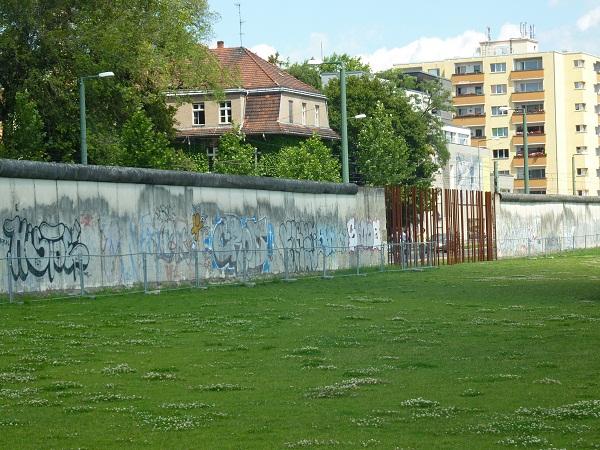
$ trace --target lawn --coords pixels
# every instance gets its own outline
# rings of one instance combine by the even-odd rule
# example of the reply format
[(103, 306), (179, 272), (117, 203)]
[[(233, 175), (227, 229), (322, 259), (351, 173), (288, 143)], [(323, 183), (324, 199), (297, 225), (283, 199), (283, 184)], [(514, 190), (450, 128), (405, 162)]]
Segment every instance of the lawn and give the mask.
[(250, 287), (236, 286), (135, 295), (32, 302), (0, 305), (0, 449), (56, 448), (152, 448), (269, 449), (302, 448), (471, 448), (600, 448), (600, 251), (573, 252), (553, 258), (521, 259), (449, 266), (421, 271), (375, 273), (365, 276), (305, 279), (290, 283), (271, 282)]

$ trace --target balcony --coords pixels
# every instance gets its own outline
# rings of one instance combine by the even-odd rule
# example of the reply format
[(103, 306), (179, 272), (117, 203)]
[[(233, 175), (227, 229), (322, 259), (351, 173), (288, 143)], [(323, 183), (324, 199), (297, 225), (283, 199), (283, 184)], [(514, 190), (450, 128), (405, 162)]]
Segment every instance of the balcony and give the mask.
[(536, 79), (544, 79), (544, 69), (537, 69), (535, 70), (531, 70), (511, 71), (510, 77), (511, 81), (519, 80)]
[[(539, 189), (540, 188), (546, 188), (547, 186), (547, 181), (546, 177), (541, 179), (530, 179), (529, 181), (529, 185), (530, 189), (533, 188)], [(524, 179), (515, 179), (514, 182), (514, 188), (517, 189), (524, 189)]]
[(453, 74), (451, 79), (453, 85), (460, 84), (483, 83), (485, 77), (483, 73), (477, 72), (471, 72), (473, 73), (457, 74)]
[(481, 105), (485, 104), (485, 95), (481, 94), (469, 94), (465, 95), (459, 95), (452, 98), (453, 103), (455, 106), (468, 105), (476, 105), (481, 104)]
[[(535, 144), (546, 144), (546, 135), (539, 133), (528, 133), (528, 145)], [(523, 134), (518, 134), (512, 137), (512, 145), (523, 145)]]
[[(541, 122), (545, 122), (545, 111), (540, 111), (527, 112), (527, 120), (528, 124), (533, 123)], [(511, 118), (511, 124), (523, 124), (523, 114), (520, 112), (514, 112)]]
[(511, 101), (514, 103), (524, 102), (531, 101), (543, 101), (545, 98), (545, 91), (535, 91), (531, 92), (513, 92), (511, 95)]
[(486, 118), (485, 114), (466, 114), (462, 115), (456, 115), (453, 120), (454, 125), (459, 126), (466, 126), (464, 127), (473, 126), (484, 126), (486, 122)]
[[(530, 154), (528, 162), (528, 167), (535, 166), (547, 166), (547, 155), (544, 153), (535, 154)], [(524, 158), (518, 155), (513, 158), (513, 163), (514, 167), (524, 167)]]

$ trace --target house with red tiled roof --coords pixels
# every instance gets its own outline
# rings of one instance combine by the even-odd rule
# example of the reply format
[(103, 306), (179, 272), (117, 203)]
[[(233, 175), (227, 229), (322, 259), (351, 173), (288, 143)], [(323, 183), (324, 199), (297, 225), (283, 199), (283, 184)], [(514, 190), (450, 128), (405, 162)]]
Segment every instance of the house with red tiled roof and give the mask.
[(217, 48), (209, 50), (230, 75), (225, 83), (225, 98), (215, 100), (212, 92), (188, 90), (168, 94), (167, 102), (177, 107), (176, 119), (179, 123), (176, 137), (180, 142), (195, 143), (202, 143), (207, 149), (218, 145), (218, 140), (224, 133), (233, 131), (233, 124), (240, 126), (242, 132), (249, 138), (256, 138), (264, 141), (274, 136), (292, 136), (308, 138), (316, 133), (324, 140), (338, 140), (340, 136), (329, 127), (327, 103), (325, 95), (243, 47), (226, 48), (223, 42), (219, 40)]

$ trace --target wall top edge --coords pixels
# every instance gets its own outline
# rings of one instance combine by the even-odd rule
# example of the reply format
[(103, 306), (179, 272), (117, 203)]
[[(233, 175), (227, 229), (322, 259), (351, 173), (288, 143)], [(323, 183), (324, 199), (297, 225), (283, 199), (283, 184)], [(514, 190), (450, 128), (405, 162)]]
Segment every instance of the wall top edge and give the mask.
[(600, 197), (588, 196), (562, 195), (531, 194), (516, 194), (503, 193), (498, 194), (502, 203), (539, 203), (537, 204), (546, 203), (581, 203), (596, 204), (600, 205)]
[(354, 184), (283, 179), (237, 175), (229, 175), (135, 168), (106, 166), (52, 163), (18, 160), (0, 159), (0, 177), (7, 178), (17, 178), (59, 180), (85, 182), (104, 182), (155, 185), (166, 185), (190, 187), (205, 187), (229, 189), (245, 189), (302, 193), (319, 194), (354, 195), (358, 194), (358, 186)]

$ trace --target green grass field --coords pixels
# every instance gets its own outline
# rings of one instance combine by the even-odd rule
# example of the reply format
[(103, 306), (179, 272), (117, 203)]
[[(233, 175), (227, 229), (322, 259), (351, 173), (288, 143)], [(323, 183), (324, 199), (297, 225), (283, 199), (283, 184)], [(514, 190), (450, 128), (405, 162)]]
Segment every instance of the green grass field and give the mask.
[(197, 291), (34, 302), (0, 305), (0, 449), (57, 448), (282, 449), (286, 448), (477, 449), (513, 447), (543, 448), (600, 448), (600, 251), (578, 252), (554, 258), (506, 260), (495, 262), (449, 266), (417, 272), (389, 272), (361, 277), (342, 277), (259, 284), (254, 287), (229, 286)]

